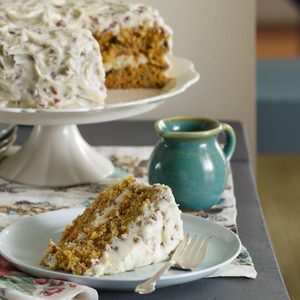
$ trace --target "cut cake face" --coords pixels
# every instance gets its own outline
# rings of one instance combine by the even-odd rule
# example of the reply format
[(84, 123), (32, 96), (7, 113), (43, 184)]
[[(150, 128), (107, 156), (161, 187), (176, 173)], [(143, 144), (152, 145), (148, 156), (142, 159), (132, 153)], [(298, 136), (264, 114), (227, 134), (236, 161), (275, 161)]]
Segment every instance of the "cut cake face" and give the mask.
[(180, 212), (169, 187), (157, 184), (152, 186), (145, 184), (137, 183), (134, 178), (129, 177), (116, 184), (112, 185), (105, 189), (83, 213), (75, 219), (71, 225), (67, 226), (60, 240), (56, 243), (50, 242), (41, 263), (52, 270), (61, 270), (80, 275), (93, 276), (100, 276), (106, 274), (113, 274), (135, 269), (144, 266), (166, 260), (184, 237)]
[(172, 50), (172, 30), (167, 26), (157, 10), (142, 4), (126, 4), (107, 3), (93, 12), (89, 26), (99, 44), (102, 52), (104, 65), (106, 72), (106, 84), (108, 88), (163, 88), (170, 80), (167, 73), (170, 67), (170, 62), (168, 58)]

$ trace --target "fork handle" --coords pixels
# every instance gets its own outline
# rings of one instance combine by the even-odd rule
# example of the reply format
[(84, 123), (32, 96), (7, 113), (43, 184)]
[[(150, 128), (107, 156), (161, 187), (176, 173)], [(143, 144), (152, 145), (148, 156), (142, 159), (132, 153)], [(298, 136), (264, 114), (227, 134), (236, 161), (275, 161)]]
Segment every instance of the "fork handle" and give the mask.
[(176, 263), (173, 261), (168, 261), (161, 269), (146, 281), (135, 288), (135, 292), (141, 294), (147, 294), (153, 292), (155, 289), (157, 281), (159, 280), (161, 276), (171, 268)]

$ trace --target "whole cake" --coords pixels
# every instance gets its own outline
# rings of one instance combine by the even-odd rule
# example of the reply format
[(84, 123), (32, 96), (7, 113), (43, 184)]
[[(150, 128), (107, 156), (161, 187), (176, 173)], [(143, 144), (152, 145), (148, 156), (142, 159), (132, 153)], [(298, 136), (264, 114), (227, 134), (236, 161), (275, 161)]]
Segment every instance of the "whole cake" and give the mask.
[[(4, 0), (0, 2), (0, 28), (6, 27), (13, 28), (18, 31), (38, 26), (40, 32), (45, 31), (45, 33), (54, 29), (62, 29), (61, 33), (73, 30), (78, 31), (77, 41), (72, 41), (66, 33), (65, 39), (70, 48), (70, 52), (78, 52), (78, 47), (85, 42), (81, 30), (85, 29), (90, 31), (93, 37), (99, 44), (102, 55), (102, 59), (100, 54), (93, 58), (101, 62), (103, 57), (103, 65), (106, 75), (105, 83), (107, 88), (111, 89), (146, 88), (163, 88), (169, 81), (168, 71), (170, 67), (170, 62), (168, 58), (172, 49), (172, 30), (165, 24), (158, 11), (146, 5), (98, 0), (19, 0), (15, 1)], [(0, 60), (5, 60), (1, 45), (4, 41), (0, 37)], [(26, 99), (26, 107), (31, 103), (37, 103), (31, 99)], [(5, 81), (6, 77), (0, 73), (0, 80)], [(36, 64), (34, 56), (32, 64)], [(58, 40), (58, 47), (62, 40)]]
[(63, 270), (74, 274), (92, 276), (100, 276), (104, 274), (113, 274), (135, 269), (139, 267), (166, 260), (183, 238), (182, 222), (180, 217), (181, 213), (168, 186), (156, 184), (152, 186), (136, 182), (134, 177), (129, 177), (116, 184), (110, 186), (103, 191), (83, 213), (75, 219), (71, 225), (66, 227), (61, 238), (57, 243), (50, 241), (43, 258), (41, 264), (52, 270)]

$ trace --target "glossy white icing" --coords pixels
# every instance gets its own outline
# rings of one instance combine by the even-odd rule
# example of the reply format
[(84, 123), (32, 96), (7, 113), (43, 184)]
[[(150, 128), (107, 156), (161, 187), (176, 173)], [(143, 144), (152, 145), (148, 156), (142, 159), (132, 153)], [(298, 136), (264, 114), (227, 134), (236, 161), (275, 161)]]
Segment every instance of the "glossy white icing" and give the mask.
[(109, 31), (114, 34), (118, 34), (121, 28), (128, 28), (137, 27), (141, 25), (145, 25), (149, 27), (158, 26), (172, 34), (171, 28), (167, 26), (157, 10), (149, 6), (141, 4), (127, 3), (123, 1), (87, 0), (19, 0), (15, 1), (7, 0), (2, 0), (0, 3), (0, 25), (4, 25), (10, 23), (21, 26), (26, 26), (34, 24), (64, 27), (68, 26), (91, 29), (93, 31), (97, 31), (104, 32)]
[(104, 83), (105, 75), (98, 43), (94, 39), (90, 31), (74, 29), (51, 29), (43, 27), (16, 28), (9, 26), (5, 26), (0, 29), (0, 97), (2, 106), (11, 107), (38, 108), (60, 108), (102, 105), (106, 96), (106, 89)]

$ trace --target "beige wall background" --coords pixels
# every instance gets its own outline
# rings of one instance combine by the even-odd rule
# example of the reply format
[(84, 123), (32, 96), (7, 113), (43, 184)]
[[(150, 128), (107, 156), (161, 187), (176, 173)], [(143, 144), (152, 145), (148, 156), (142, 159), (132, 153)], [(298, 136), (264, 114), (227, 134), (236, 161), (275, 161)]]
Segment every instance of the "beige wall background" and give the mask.
[(187, 114), (191, 115), (208, 116), (220, 119), (239, 120), (243, 122), (247, 129), (251, 145), (252, 153), (255, 154), (255, 66), (255, 0), (183, 0), (139, 0), (142, 2), (158, 8), (168, 24), (174, 29), (174, 55), (185, 57), (194, 62), (201, 75), (199, 83), (183, 94), (171, 99), (154, 111), (138, 117), (140, 119), (156, 119), (167, 116)]

